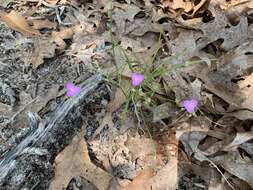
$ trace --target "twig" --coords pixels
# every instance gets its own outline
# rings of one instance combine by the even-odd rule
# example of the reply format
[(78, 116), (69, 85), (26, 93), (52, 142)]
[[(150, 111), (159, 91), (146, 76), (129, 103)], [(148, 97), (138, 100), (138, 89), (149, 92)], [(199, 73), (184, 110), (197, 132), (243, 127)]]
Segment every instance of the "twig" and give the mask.
[[(73, 24), (71, 23), (65, 23), (60, 19), (62, 18), (60, 18), (64, 11), (65, 7), (64, 6), (62, 7), (55, 7), (55, 11), (57, 20), (60, 25), (68, 26)], [(59, 8), (61, 12), (59, 12), (58, 8)]]

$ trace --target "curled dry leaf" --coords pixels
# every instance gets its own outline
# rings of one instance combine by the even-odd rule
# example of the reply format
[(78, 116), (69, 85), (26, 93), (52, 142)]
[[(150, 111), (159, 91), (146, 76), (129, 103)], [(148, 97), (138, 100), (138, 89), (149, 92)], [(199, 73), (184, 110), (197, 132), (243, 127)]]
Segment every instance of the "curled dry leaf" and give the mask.
[(42, 34), (37, 30), (33, 28), (30, 26), (25, 18), (17, 13), (16, 11), (12, 10), (10, 13), (6, 14), (2, 13), (1, 19), (12, 29), (21, 33), (26, 36), (30, 37), (34, 36), (38, 36)]

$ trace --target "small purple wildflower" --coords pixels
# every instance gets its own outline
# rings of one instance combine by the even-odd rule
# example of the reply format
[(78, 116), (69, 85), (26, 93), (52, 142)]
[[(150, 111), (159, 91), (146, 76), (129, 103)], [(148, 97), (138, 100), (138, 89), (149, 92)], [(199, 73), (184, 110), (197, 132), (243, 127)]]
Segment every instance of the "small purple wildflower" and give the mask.
[(81, 89), (80, 87), (74, 85), (73, 83), (69, 82), (66, 84), (67, 94), (65, 94), (69, 97), (70, 97), (74, 96), (80, 93)]
[(144, 76), (143, 74), (136, 73), (132, 73), (131, 77), (132, 81), (132, 85), (135, 87), (140, 85), (143, 81), (145, 77)]
[(192, 99), (188, 100), (184, 100), (183, 103), (184, 108), (188, 111), (187, 112), (191, 113), (195, 112), (195, 110), (198, 104), (198, 101), (195, 99)]

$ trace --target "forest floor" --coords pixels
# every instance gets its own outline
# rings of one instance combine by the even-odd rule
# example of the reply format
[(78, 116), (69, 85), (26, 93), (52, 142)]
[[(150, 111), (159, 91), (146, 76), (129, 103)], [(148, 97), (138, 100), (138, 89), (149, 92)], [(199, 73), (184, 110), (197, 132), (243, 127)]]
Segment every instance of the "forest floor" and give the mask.
[(0, 190), (202, 190), (253, 190), (253, 32), (253, 1), (245, 0), (71, 0), (0, 0)]

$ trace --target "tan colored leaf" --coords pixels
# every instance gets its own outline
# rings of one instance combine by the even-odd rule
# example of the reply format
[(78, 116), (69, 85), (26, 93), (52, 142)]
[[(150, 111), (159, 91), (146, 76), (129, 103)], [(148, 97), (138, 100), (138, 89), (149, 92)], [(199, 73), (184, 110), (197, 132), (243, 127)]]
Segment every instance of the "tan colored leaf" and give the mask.
[(92, 163), (89, 157), (86, 143), (81, 133), (73, 139), (70, 145), (69, 145), (56, 157), (55, 161), (55, 165), (56, 169), (55, 172), (55, 176), (50, 186), (54, 190), (58, 190), (65, 189), (73, 176), (81, 176), (92, 182), (94, 184), (101, 190), (106, 190), (109, 185), (109, 183), (111, 176), (107, 173), (93, 164)]
[(142, 170), (140, 173), (131, 183), (124, 187), (117, 189), (120, 190), (161, 190), (168, 189), (175, 190), (177, 187), (178, 180), (177, 178), (178, 174), (178, 170), (177, 163), (178, 163), (177, 158), (173, 158), (169, 160), (169, 161), (166, 165), (155, 174), (153, 169), (149, 168)]
[(57, 44), (59, 48), (57, 49), (63, 50), (66, 46), (66, 42), (65, 44), (64, 39), (71, 39), (73, 37), (74, 33), (74, 28), (76, 27), (71, 27), (73, 28), (65, 28), (58, 32), (53, 31), (52, 34), (52, 41), (53, 41)]
[(16, 11), (12, 10), (11, 12), (3, 16), (2, 19), (10, 28), (21, 33), (26, 36), (30, 36), (29, 37), (37, 35), (37, 36), (42, 34), (37, 30), (33, 28), (30, 26), (25, 18), (17, 13)]
[(147, 186), (152, 187), (152, 190), (161, 190), (168, 189), (175, 190), (177, 189), (178, 179), (178, 161), (176, 157), (172, 158), (171, 158), (165, 166), (160, 170), (156, 173), (156, 175), (146, 182)]
[(121, 190), (151, 190), (152, 187), (148, 186), (146, 182), (152, 177), (154, 176), (154, 171), (152, 169), (148, 168), (140, 172), (140, 174), (131, 182), (133, 183), (131, 183), (125, 187), (118, 189)]
[(71, 39), (73, 36), (75, 27), (78, 27), (76, 26), (75, 26), (71, 28), (63, 28), (61, 31), (57, 32), (52, 32), (52, 34), (51, 39), (41, 39), (36, 42), (35, 43), (35, 49), (32, 55), (31, 59), (30, 63), (31, 62), (33, 69), (37, 69), (37, 67), (44, 63), (44, 58), (50, 58), (54, 57), (56, 48), (57, 49), (60, 50), (64, 50), (65, 46), (66, 48), (66, 42), (65, 44), (64, 39)]
[(54, 23), (50, 21), (47, 19), (43, 20), (33, 20), (32, 22), (33, 26), (32, 27), (37, 30), (46, 28), (48, 29), (52, 29), (56, 27), (56, 23)]
[(165, 7), (173, 9), (173, 10), (182, 9), (186, 12), (188, 12), (192, 10), (194, 5), (193, 4), (191, 1), (179, 0), (166, 0), (162, 2), (164, 3), (163, 4)]

